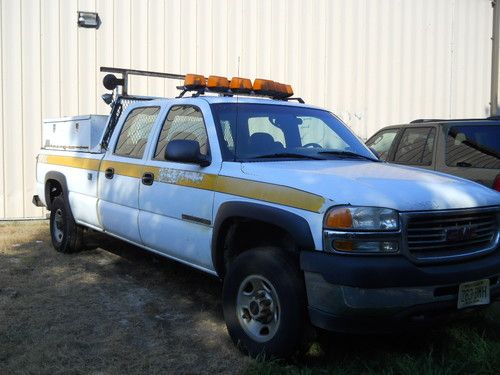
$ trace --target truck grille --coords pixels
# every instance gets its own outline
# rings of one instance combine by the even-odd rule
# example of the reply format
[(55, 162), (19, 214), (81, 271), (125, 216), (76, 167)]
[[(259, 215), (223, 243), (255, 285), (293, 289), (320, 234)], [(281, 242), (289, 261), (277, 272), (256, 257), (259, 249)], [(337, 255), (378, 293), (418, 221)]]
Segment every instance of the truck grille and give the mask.
[(455, 258), (462, 258), (471, 256), (494, 249), (498, 241), (497, 211), (481, 211), (477, 212), (465, 211), (453, 211), (451, 212), (427, 213), (412, 214), (408, 217), (406, 229), (406, 238), (408, 251), (416, 260), (427, 261), (451, 260)]

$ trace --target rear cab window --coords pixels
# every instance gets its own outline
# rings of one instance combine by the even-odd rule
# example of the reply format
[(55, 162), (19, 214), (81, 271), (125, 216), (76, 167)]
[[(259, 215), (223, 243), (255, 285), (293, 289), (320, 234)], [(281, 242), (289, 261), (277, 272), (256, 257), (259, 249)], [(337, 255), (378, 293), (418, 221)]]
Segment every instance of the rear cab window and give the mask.
[(452, 167), (464, 167), (483, 168), (500, 169), (500, 125), (462, 125), (460, 126), (451, 126), (446, 137), (446, 165)]

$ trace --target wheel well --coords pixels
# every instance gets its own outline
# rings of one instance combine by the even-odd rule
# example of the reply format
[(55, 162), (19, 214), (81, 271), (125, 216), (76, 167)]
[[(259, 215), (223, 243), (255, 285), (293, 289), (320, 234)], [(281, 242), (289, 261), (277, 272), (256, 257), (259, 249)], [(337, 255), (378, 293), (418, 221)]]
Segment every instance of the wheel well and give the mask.
[(54, 199), (58, 196), (59, 196), (63, 194), (63, 190), (62, 186), (59, 181), (58, 181), (54, 179), (49, 179), (46, 181), (45, 188), (45, 195), (46, 199), (47, 207), (50, 211), (50, 208)]
[(263, 246), (271, 246), (280, 248), (298, 254), (298, 247), (293, 238), (286, 230), (275, 225), (258, 220), (239, 217), (234, 217), (225, 220), (221, 226), (217, 244), (215, 264), (217, 272), (221, 278), (225, 275), (228, 268), (232, 261), (240, 254), (252, 248)]

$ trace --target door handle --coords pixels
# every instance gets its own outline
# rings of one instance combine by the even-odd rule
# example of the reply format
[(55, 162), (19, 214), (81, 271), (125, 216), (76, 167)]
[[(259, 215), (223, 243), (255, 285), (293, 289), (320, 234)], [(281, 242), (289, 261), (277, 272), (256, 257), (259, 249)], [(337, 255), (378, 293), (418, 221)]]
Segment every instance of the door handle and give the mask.
[(114, 176), (114, 168), (110, 167), (105, 170), (105, 177), (108, 179), (112, 179)]
[(151, 172), (145, 172), (142, 177), (142, 183), (149, 186), (153, 184), (154, 180), (154, 174)]

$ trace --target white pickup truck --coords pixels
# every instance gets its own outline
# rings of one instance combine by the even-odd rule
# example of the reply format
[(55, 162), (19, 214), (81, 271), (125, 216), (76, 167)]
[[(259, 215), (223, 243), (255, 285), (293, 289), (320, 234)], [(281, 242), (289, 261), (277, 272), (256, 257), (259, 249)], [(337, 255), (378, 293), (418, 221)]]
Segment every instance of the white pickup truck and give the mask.
[(74, 252), (85, 248), (85, 234), (89, 229), (103, 232), (223, 279), (223, 312), (232, 340), (252, 356), (263, 352), (281, 357), (292, 354), (299, 346), (309, 325), (333, 331), (354, 332), (390, 331), (433, 321), (437, 317), (490, 304), (500, 297), (500, 193), (478, 184), (440, 173), (381, 162), (332, 112), (291, 100), (292, 88), (269, 81), (235, 78), (187, 76), (180, 96), (171, 100), (128, 96), (126, 90), (127, 76), (144, 72), (105, 68), (123, 75), (122, 80), (108, 74), (104, 86), (114, 90), (111, 113), (97, 145), (42, 148), (37, 160), (37, 194), (32, 201), (50, 209), (50, 228), (54, 248), (61, 252)]

